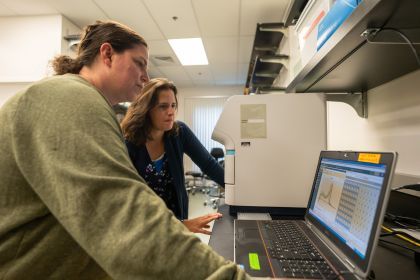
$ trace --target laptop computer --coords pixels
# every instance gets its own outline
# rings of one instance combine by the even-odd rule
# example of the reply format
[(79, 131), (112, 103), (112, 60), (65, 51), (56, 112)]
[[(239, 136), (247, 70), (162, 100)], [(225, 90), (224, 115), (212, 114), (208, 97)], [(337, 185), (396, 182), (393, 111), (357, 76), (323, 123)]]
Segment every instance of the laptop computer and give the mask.
[(234, 220), (235, 244), (234, 259), (236, 263), (243, 266), (247, 273), (254, 277), (292, 278), (307, 279), (357, 279), (364, 278), (368, 275), (375, 248), (379, 237), (381, 226), (389, 195), (392, 175), (394, 171), (397, 154), (393, 152), (380, 153), (375, 152), (329, 151), (322, 151), (319, 160), (304, 220), (273, 220), (269, 221), (245, 220)]

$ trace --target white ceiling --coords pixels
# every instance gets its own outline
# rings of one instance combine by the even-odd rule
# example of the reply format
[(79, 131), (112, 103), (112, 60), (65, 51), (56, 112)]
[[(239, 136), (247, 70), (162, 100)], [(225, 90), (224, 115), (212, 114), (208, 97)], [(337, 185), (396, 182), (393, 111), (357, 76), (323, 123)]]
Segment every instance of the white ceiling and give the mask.
[[(104, 20), (111, 19), (124, 23), (137, 31), (147, 40), (150, 50), (150, 76), (155, 77), (166, 77), (172, 80), (179, 86), (192, 86), (245, 85), (249, 62), (257, 23), (272, 22), (282, 22), (291, 0), (118, 0), (0, 0), (0, 16), (11, 16), (53, 14), (62, 14), (80, 28), (99, 19)], [(190, 38), (193, 37), (202, 37), (210, 65), (202, 66), (182, 66), (179, 62), (166, 39), (179, 38)], [(171, 56), (174, 62), (167, 62), (154, 59), (155, 56)], [(172, 20), (175, 15), (178, 20)]]

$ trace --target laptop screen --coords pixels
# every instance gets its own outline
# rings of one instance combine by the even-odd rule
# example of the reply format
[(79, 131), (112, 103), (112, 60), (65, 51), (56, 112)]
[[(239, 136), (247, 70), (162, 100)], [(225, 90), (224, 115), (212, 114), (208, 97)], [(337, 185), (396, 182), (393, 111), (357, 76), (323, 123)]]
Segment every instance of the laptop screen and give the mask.
[(358, 161), (358, 153), (353, 153), (346, 158), (334, 153), (330, 156), (321, 155), (308, 208), (306, 217), (355, 263), (362, 269), (366, 268), (370, 257), (376, 234), (380, 222), (379, 217), (383, 206), (389, 177), (393, 161), (389, 159), (388, 154), (381, 154), (384, 160), (380, 159), (377, 163)]
[(344, 243), (363, 259), (366, 255), (366, 251), (383, 182), (386, 169), (386, 165), (382, 164), (373, 164), (350, 161), (327, 159), (321, 159), (320, 167), (316, 181), (316, 189), (310, 205), (309, 212), (322, 223)]

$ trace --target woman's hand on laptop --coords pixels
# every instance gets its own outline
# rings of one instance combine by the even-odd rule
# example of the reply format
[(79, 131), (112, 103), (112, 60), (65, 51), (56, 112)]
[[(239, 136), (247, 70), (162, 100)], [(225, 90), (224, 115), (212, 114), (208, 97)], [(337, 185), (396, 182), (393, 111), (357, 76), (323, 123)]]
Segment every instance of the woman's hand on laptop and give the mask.
[(212, 233), (206, 229), (209, 229), (210, 227), (209, 223), (213, 221), (222, 217), (222, 213), (212, 213), (214, 214), (209, 214), (192, 219), (184, 220), (182, 221), (187, 228), (192, 232), (196, 233), (200, 233), (209, 235)]

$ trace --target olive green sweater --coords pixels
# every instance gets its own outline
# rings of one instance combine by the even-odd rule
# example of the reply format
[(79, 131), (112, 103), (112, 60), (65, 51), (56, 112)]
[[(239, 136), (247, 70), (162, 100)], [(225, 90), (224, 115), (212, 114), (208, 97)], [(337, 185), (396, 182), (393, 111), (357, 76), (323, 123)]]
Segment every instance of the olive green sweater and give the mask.
[(162, 200), (147, 187), (132, 165), (125, 146), (118, 122), (110, 105), (94, 87), (79, 76), (69, 74), (46, 79), (35, 84), (11, 98), (0, 110), (0, 279), (189, 279), (239, 279), (248, 277), (234, 264), (226, 261), (187, 230), (166, 207)]

